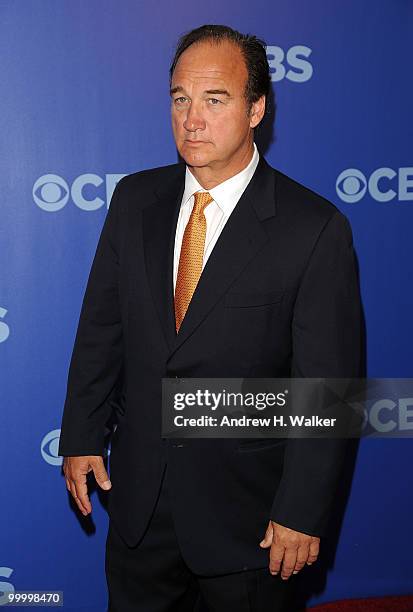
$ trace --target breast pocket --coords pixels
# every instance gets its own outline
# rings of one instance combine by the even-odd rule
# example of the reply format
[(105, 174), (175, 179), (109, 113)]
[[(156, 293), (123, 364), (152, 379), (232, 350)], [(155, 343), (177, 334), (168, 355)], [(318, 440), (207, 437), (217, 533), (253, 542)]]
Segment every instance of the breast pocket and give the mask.
[(250, 308), (266, 306), (279, 303), (281, 302), (285, 292), (277, 290), (279, 291), (263, 292), (233, 292), (227, 293), (224, 299), (224, 308)]
[(274, 358), (274, 353), (276, 349), (277, 331), (280, 325), (284, 292), (279, 290), (272, 291), (246, 291), (228, 292), (223, 301), (222, 316), (223, 332), (220, 340), (223, 350), (231, 361), (231, 368), (235, 370), (239, 368), (239, 372), (248, 372), (259, 364), (269, 364)]

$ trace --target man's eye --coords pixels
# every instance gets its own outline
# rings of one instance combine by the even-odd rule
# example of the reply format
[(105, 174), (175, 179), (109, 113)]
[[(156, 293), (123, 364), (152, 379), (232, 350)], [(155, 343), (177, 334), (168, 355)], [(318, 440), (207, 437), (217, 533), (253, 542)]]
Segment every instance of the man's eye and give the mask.
[(185, 102), (186, 100), (186, 98), (182, 96), (183, 97), (179, 97), (175, 99), (175, 103), (176, 103), (180, 104)]
[(217, 105), (221, 103), (222, 102), (218, 99), (212, 98), (210, 98), (208, 99), (212, 106), (213, 105)]

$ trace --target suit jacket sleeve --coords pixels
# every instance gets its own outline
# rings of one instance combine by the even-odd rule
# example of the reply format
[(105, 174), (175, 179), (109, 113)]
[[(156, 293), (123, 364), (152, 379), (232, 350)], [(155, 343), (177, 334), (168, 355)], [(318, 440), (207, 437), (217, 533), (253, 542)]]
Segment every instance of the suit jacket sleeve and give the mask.
[[(346, 217), (337, 210), (332, 216), (322, 230), (314, 247), (297, 294), (292, 325), (293, 350), (291, 377), (315, 377), (346, 378), (359, 377), (361, 372), (361, 304), (351, 229)], [(271, 512), (271, 520), (295, 530), (316, 536), (326, 535), (330, 507), (338, 481), (347, 443), (344, 439), (301, 439), (289, 439), (286, 446), (282, 479), (274, 500)]]
[(65, 456), (104, 455), (105, 425), (113, 410), (113, 398), (117, 397), (117, 390), (123, 365), (121, 312), (119, 299), (120, 195), (122, 179), (116, 186), (101, 233), (90, 272), (83, 300), (68, 376), (59, 447), (59, 454)]

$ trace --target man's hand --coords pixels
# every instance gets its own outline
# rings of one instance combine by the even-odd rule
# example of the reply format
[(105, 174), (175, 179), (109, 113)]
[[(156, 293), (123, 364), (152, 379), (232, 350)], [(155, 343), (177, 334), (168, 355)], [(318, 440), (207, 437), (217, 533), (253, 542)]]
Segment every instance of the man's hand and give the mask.
[(269, 521), (264, 540), (259, 543), (262, 548), (271, 547), (270, 554), (270, 562), (269, 566), (271, 574), (275, 575), (279, 572), (282, 564), (281, 578), (285, 580), (289, 578), (292, 573), (296, 574), (303, 568), (305, 564), (310, 565), (318, 559), (320, 538), (302, 533), (291, 529), (272, 521)]
[(103, 456), (86, 456), (64, 457), (63, 470), (65, 477), (67, 489), (72, 495), (78, 507), (84, 516), (87, 516), (92, 510), (87, 488), (87, 474), (93, 470), (94, 476), (99, 486), (104, 490), (109, 490), (112, 486), (107, 472), (104, 466)]

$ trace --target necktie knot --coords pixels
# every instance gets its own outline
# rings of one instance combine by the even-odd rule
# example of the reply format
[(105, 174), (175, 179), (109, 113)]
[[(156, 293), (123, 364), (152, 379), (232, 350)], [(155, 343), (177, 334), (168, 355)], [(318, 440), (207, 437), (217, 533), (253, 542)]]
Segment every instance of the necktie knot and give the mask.
[(209, 192), (195, 192), (194, 195), (194, 204), (195, 214), (202, 214), (204, 210), (213, 200), (213, 199)]

